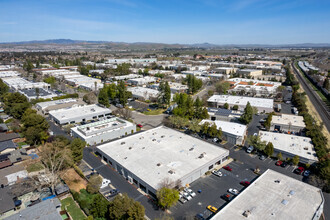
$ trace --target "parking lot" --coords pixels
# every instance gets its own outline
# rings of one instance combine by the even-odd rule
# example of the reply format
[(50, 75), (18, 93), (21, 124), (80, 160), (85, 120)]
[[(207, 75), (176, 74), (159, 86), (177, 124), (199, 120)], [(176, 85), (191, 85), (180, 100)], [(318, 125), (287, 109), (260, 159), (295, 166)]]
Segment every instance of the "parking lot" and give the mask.
[[(205, 177), (199, 179), (191, 184), (190, 187), (197, 195), (191, 200), (183, 204), (178, 202), (177, 205), (170, 210), (175, 219), (192, 219), (197, 214), (203, 214), (203, 218), (208, 218), (214, 214), (206, 208), (208, 205), (212, 205), (219, 210), (228, 203), (219, 196), (226, 194), (228, 189), (232, 188), (236, 189), (241, 192), (244, 186), (240, 185), (240, 181), (253, 181), (257, 176), (253, 171), (248, 168), (243, 163), (233, 161), (229, 165), (232, 169), (232, 171), (228, 171), (223, 169), (223, 168), (219, 170), (223, 173), (221, 177), (211, 174)], [(201, 193), (198, 193), (198, 190), (201, 190)]]

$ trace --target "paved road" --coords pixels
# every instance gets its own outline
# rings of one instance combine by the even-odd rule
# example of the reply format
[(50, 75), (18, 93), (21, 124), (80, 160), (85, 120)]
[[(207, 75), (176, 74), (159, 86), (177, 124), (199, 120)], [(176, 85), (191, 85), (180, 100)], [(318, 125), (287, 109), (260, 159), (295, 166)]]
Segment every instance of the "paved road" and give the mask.
[(308, 96), (315, 108), (319, 114), (324, 124), (328, 130), (329, 133), (330, 131), (330, 116), (328, 107), (325, 104), (320, 98), (316, 92), (313, 89), (306, 81), (306, 80), (296, 68), (293, 63), (291, 63), (292, 69), (293, 67), (294, 72), (297, 77), (299, 82), (302, 86), (304, 90)]
[(110, 179), (113, 186), (117, 188), (123, 193), (127, 193), (129, 197), (133, 198), (135, 200), (140, 202), (145, 208), (145, 213), (148, 218), (153, 219), (159, 218), (164, 213), (158, 209), (150, 199), (142, 194), (132, 185), (128, 182), (117, 172), (108, 166), (102, 163), (99, 158), (94, 156), (91, 152), (93, 152), (91, 148), (85, 147), (83, 154), (83, 160), (93, 168), (101, 175), (105, 178)]
[(54, 136), (61, 135), (66, 137), (70, 140), (72, 140), (72, 137), (65, 132), (65, 131), (61, 129), (62, 128), (54, 123), (55, 122), (50, 121), (48, 117), (46, 119), (48, 122), (50, 126), (49, 128), (53, 133)]

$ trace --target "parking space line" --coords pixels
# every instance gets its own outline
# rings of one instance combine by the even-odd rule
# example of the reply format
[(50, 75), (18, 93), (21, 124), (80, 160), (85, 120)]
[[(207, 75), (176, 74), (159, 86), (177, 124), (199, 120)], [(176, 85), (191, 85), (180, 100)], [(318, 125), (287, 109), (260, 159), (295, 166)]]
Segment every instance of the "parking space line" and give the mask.
[(272, 162), (272, 159), (269, 159), (271, 160), (267, 163), (270, 164), (268, 163)]
[(287, 169), (291, 166), (290, 165), (285, 168), (286, 169)]

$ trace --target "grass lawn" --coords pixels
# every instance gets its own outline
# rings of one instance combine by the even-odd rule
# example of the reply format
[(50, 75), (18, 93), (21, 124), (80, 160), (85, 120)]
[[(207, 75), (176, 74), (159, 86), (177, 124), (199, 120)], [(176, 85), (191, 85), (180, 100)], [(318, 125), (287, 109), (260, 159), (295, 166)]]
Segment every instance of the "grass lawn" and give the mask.
[(25, 145), (29, 145), (25, 142), (20, 142), (17, 144), (19, 148), (20, 147), (21, 147)]
[(73, 219), (74, 220), (86, 219), (86, 218), (82, 211), (79, 207), (74, 201), (72, 197), (68, 197), (62, 200), (61, 199), (62, 209), (67, 210), (67, 211)]
[(44, 166), (40, 163), (42, 162), (38, 162), (33, 164), (28, 165), (28, 167), (26, 169), (29, 173), (32, 172), (38, 171), (44, 169)]
[(159, 109), (148, 111), (143, 112), (143, 114), (148, 115), (157, 115), (162, 114), (165, 110), (161, 108)]

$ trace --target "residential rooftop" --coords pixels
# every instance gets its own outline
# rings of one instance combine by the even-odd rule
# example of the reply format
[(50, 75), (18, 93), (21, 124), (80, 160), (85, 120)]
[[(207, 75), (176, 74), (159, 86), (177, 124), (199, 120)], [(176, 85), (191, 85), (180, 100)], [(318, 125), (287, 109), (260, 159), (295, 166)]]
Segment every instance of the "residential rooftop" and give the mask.
[[(313, 219), (319, 208), (323, 209), (324, 200), (321, 190), (315, 187), (275, 171), (269, 169), (256, 180), (228, 204), (217, 213), (212, 219), (216, 220), (217, 219), (254, 220), (265, 219), (289, 219), (294, 220), (309, 219)], [(247, 213), (248, 217), (244, 217), (243, 213)]]
[(164, 179), (168, 179), (174, 182), (187, 175), (207, 163), (228, 152), (227, 150), (209, 143), (195, 138), (188, 135), (166, 127), (161, 126), (143, 132), (137, 133), (127, 137), (108, 143), (98, 146), (98, 149), (102, 151), (145, 182), (155, 189), (158, 189)]

